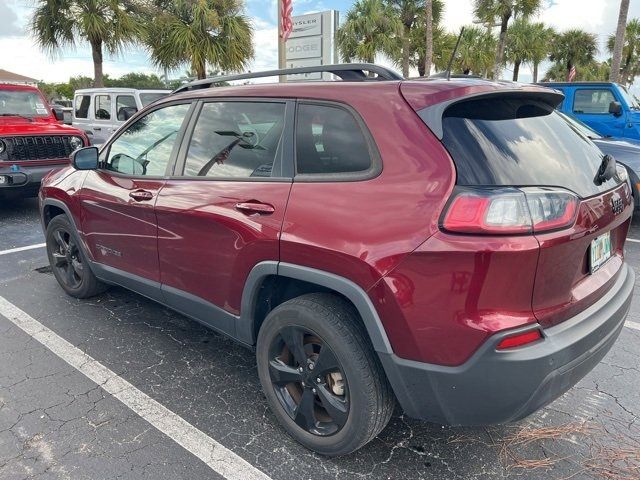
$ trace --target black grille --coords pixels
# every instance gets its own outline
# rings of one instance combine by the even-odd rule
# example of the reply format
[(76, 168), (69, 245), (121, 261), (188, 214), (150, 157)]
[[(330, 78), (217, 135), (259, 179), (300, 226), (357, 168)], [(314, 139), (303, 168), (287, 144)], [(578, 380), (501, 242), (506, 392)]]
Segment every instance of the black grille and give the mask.
[(68, 158), (73, 150), (70, 144), (70, 136), (18, 136), (14, 137), (0, 137), (6, 146), (6, 150), (0, 155), (0, 161), (22, 161), (52, 159)]

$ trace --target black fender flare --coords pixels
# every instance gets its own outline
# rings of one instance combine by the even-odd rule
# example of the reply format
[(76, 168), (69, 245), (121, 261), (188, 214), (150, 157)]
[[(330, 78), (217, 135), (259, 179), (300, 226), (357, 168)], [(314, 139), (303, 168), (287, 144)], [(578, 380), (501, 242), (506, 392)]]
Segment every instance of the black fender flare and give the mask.
[(379, 353), (394, 354), (383, 325), (371, 300), (365, 290), (350, 280), (332, 273), (308, 267), (282, 262), (266, 261), (258, 264), (252, 269), (246, 280), (241, 301), (241, 313), (236, 332), (239, 340), (248, 344), (254, 344), (258, 334), (254, 329), (254, 320), (256, 301), (262, 283), (267, 276), (275, 275), (299, 280), (318, 285), (340, 293), (353, 303), (360, 315), (375, 351)]

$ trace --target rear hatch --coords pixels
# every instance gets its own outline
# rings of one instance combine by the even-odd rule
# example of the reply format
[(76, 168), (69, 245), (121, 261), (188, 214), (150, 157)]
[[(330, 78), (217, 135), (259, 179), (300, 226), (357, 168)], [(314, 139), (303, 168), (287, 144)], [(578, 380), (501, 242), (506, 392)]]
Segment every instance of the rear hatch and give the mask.
[[(495, 92), (436, 107), (442, 124), (435, 126), (434, 108), (430, 107), (418, 112), (441, 140), (453, 159), (457, 172), (456, 188), (441, 221), (443, 229), (463, 234), (492, 235), (534, 235), (540, 247), (532, 298), (532, 311), (542, 326), (552, 326), (573, 316), (601, 298), (615, 281), (623, 263), (623, 248), (632, 212), (632, 198), (624, 169), (615, 167), (590, 140), (573, 130), (555, 111), (557, 96), (524, 91), (500, 94)], [(598, 176), (599, 169), (609, 166), (607, 173)]]

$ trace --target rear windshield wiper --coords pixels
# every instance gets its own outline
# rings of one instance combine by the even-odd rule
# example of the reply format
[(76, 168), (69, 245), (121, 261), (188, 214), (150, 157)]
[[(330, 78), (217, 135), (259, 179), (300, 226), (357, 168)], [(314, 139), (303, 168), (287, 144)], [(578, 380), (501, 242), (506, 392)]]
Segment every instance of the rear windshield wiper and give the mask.
[(33, 118), (28, 116), (16, 113), (1, 113), (0, 116), (14, 116), (23, 118), (31, 122), (33, 122)]

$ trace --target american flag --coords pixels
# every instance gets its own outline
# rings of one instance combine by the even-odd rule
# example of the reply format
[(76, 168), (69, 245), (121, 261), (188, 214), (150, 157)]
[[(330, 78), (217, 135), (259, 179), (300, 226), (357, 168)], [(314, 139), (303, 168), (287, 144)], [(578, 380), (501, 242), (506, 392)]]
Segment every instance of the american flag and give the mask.
[(292, 14), (293, 8), (293, 0), (281, 0), (281, 13), (280, 11), (281, 20), (280, 37), (286, 42), (293, 30)]
[(573, 82), (576, 76), (576, 70), (575, 65), (571, 65), (571, 67), (568, 73), (567, 77), (567, 81), (569, 82)]

